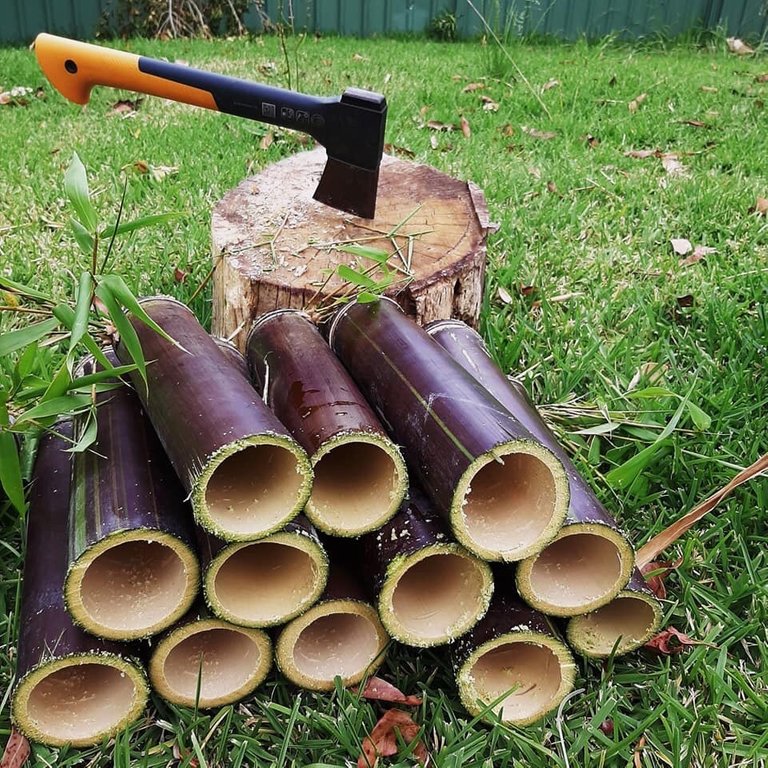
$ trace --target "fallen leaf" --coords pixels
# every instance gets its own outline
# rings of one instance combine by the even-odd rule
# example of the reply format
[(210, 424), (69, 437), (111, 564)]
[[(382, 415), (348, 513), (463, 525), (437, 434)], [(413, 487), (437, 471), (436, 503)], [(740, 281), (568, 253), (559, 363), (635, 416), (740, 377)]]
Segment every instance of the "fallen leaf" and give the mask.
[(434, 134), (430, 136), (430, 143), (431, 147), (433, 150), (437, 150), (439, 145), (439, 142), (436, 136)]
[(515, 127), (510, 123), (506, 123), (501, 129), (502, 135), (506, 137), (512, 137), (515, 133)]
[(687, 295), (677, 297), (676, 300), (677, 305), (682, 308), (689, 308), (693, 306), (695, 301), (693, 294), (685, 294)]
[(177, 266), (174, 268), (174, 272), (173, 274), (175, 282), (184, 283), (186, 280), (188, 273)]
[(600, 140), (595, 136), (591, 134), (587, 134), (585, 137), (585, 141), (590, 148), (596, 148), (600, 144)]
[(356, 61), (360, 62), (369, 61), (369, 58), (358, 53), (354, 53), (352, 57), (353, 60)]
[(641, 736), (634, 748), (633, 753), (633, 760), (634, 768), (642, 768), (642, 751), (644, 748), (646, 743), (646, 739), (645, 735), (641, 735)]
[(482, 83), (471, 83), (463, 87), (462, 92), (466, 93), (473, 92), (477, 90), (484, 89), (486, 86)]
[(699, 641), (691, 638), (685, 634), (671, 626), (663, 630), (644, 644), (644, 647), (661, 655), (672, 655), (680, 653), (687, 647), (698, 645), (710, 645), (703, 641)]
[(726, 39), (728, 50), (732, 53), (739, 55), (747, 55), (755, 53), (754, 49), (745, 43), (741, 39), (734, 37), (730, 37)]
[(555, 182), (550, 180), (546, 185), (547, 190), (549, 193), (558, 195), (560, 194), (557, 186)]
[(182, 66), (189, 66), (189, 61), (188, 61), (184, 59), (176, 59), (175, 58), (174, 63), (179, 65)]
[(135, 100), (127, 99), (121, 99), (115, 102), (111, 105), (110, 110), (113, 113), (119, 114), (124, 117), (132, 116), (135, 115), (140, 106), (142, 99), (137, 97)]
[(536, 286), (532, 285), (525, 285), (520, 287), (520, 292), (522, 296), (528, 297), (536, 294), (537, 290)]
[(136, 160), (133, 164), (134, 169), (141, 173), (148, 173), (150, 165), (146, 161), (140, 160)]
[(379, 677), (374, 676), (369, 678), (365, 687), (359, 694), (364, 698), (372, 700), (384, 701), (411, 706), (419, 706), (422, 702), (422, 698), (414, 695), (406, 695), (400, 691), (397, 687)]
[(30, 756), (31, 752), (29, 741), (14, 728), (12, 728), (2, 757), (0, 760), (0, 768), (22, 768)]
[(693, 247), (690, 241), (684, 238), (672, 238), (670, 242), (675, 253), (681, 256), (684, 256), (690, 252)]
[(683, 120), (677, 121), (682, 124), (692, 126), (690, 127), (705, 128), (711, 127), (706, 123), (699, 120), (689, 119), (687, 120)]
[(625, 152), (625, 156), (637, 159), (646, 159), (650, 157), (657, 157), (661, 155), (660, 150), (632, 150)]
[(680, 557), (674, 561), (652, 561), (646, 564), (640, 569), (650, 590), (660, 599), (665, 599), (667, 595), (666, 589), (664, 581), (668, 575), (682, 564), (684, 558)]
[(629, 112), (634, 114), (638, 109), (641, 104), (647, 99), (647, 93), (641, 93), (636, 97), (628, 103)]
[(678, 263), (680, 267), (688, 267), (700, 261), (709, 255), (717, 252), (715, 248), (703, 245), (696, 245), (694, 248), (692, 253)]
[(174, 175), (178, 172), (178, 167), (161, 165), (157, 166), (153, 166), (149, 165), (149, 175), (154, 181), (159, 182), (166, 178), (167, 176)]
[(495, 112), (499, 110), (499, 103), (487, 96), (484, 95), (480, 97), (483, 104), (482, 110), (489, 111)]
[(514, 300), (508, 291), (500, 285), (497, 289), (497, 295), (500, 301), (505, 304), (508, 305), (512, 304)]
[(755, 82), (760, 83), (768, 83), (768, 73), (764, 73), (757, 75), (755, 78)]
[(274, 142), (274, 133), (271, 131), (267, 131), (261, 140), (259, 145), (261, 150), (267, 150)]
[(542, 86), (542, 91), (546, 91), (556, 87), (560, 86), (560, 81), (554, 78), (553, 78), (548, 81)]
[(676, 176), (681, 177), (687, 175), (687, 171), (684, 165), (679, 160), (677, 155), (673, 153), (666, 153), (661, 156), (662, 165), (667, 173), (671, 176)]
[(748, 210), (750, 213), (754, 213), (765, 216), (768, 215), (768, 198), (758, 197), (754, 206)]
[(392, 155), (396, 155), (404, 157), (411, 159), (415, 157), (415, 152), (407, 148), (389, 143), (384, 144), (384, 151), (388, 154)]
[[(398, 746), (397, 735), (398, 731), (404, 743), (409, 744), (418, 738), (420, 728), (412, 719), (408, 713), (395, 709), (391, 709), (386, 711), (374, 727), (370, 734), (365, 737), (362, 744), (362, 752), (359, 757), (357, 763), (358, 768), (375, 768), (379, 758), (398, 754)], [(419, 740), (411, 753), (425, 766), (427, 762), (427, 752), (423, 741)]]
[(29, 102), (28, 96), (32, 96), (34, 92), (32, 88), (24, 86), (16, 86), (5, 92), (0, 92), (0, 105), (17, 106), (27, 106)]
[(554, 139), (557, 135), (557, 133), (552, 131), (543, 131), (525, 126), (521, 126), (521, 130), (525, 133), (533, 138), (544, 140), (549, 140)]
[(711, 86), (703, 85), (702, 85), (700, 88), (701, 91), (705, 93), (717, 93), (719, 88)]
[(435, 120), (428, 120), (426, 125), (429, 129), (442, 132), (449, 132), (454, 130), (456, 126), (451, 123), (446, 123), (441, 121)]
[(541, 179), (541, 171), (538, 167), (532, 166), (527, 169), (527, 172), (537, 180)]
[(471, 138), (471, 130), (470, 125), (467, 119), (462, 115), (460, 118), (460, 125), (461, 131), (465, 138)]

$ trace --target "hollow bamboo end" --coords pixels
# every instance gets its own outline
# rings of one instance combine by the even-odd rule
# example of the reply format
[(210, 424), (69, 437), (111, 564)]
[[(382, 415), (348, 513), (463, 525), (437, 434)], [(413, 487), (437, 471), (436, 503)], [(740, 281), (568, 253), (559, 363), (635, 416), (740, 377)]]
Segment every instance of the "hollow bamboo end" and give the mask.
[(204, 586), (206, 602), (216, 616), (232, 623), (249, 627), (263, 627), (274, 626), (290, 620), (301, 614), (317, 601), (324, 590), (328, 579), (328, 558), (323, 548), (317, 541), (300, 533), (284, 531), (256, 541), (234, 544), (224, 549), (212, 562), (205, 575)]
[(407, 491), (408, 477), (404, 460), (397, 446), (385, 437), (374, 433), (353, 432), (339, 435), (325, 443), (312, 457), (314, 482), (305, 513), (318, 529), (330, 535), (344, 537), (355, 537), (381, 527), (395, 515)]
[(607, 604), (616, 597), (628, 582), (634, 565), (634, 553), (630, 544), (620, 532), (606, 525), (591, 523), (577, 523), (563, 528), (553, 541), (540, 552), (524, 560), (518, 565), (516, 579), (518, 592), (533, 607), (551, 616), (568, 617), (589, 612)]
[(265, 679), (271, 667), (271, 642), (267, 634), (261, 630), (236, 626), (216, 619), (204, 619), (180, 626), (170, 632), (159, 641), (149, 663), (149, 675), (153, 686), (158, 693), (173, 704), (204, 709), (222, 706), (239, 700), (253, 692)]
[(578, 654), (593, 658), (605, 658), (613, 654), (620, 655), (628, 653), (639, 648), (647, 642), (658, 632), (662, 619), (662, 610), (659, 601), (652, 595), (648, 593), (624, 590), (610, 603), (590, 613), (572, 618), (568, 623), (566, 633), (569, 644)]
[(223, 539), (232, 541), (257, 539), (278, 530), (299, 513), (306, 503), (312, 487), (312, 470), (307, 455), (294, 440), (280, 435), (253, 435), (224, 446), (211, 457), (194, 483), (192, 494), (192, 505), (198, 523), (208, 531)]
[(278, 667), (291, 682), (302, 688), (318, 691), (334, 690), (336, 677), (340, 677), (343, 687), (355, 685), (378, 668), (383, 661), (389, 638), (373, 606), (366, 603), (349, 599), (322, 601), (287, 625), (278, 637), (275, 648), (275, 656)]
[(51, 746), (70, 745), (76, 747), (92, 746), (112, 737), (138, 719), (147, 704), (150, 689), (143, 671), (130, 661), (114, 655), (93, 653), (67, 656), (50, 660), (34, 668), (19, 682), (13, 695), (12, 718), (17, 727), (31, 740)]
[(457, 544), (434, 544), (409, 555), (395, 559), (390, 565), (378, 599), (379, 614), (386, 629), (393, 638), (407, 645), (419, 647), (432, 647), (448, 643), (470, 630), (487, 611), (493, 591), (493, 580), (490, 567), (467, 552)]
[(563, 465), (548, 449), (532, 440), (518, 440), (502, 444), (476, 458), (465, 471), (456, 487), (450, 512), (451, 525), (456, 539), (471, 552), (486, 560), (510, 562), (521, 560), (539, 551), (554, 538), (564, 521), (569, 504), (569, 484)]
[(484, 643), (474, 650), (459, 668), (456, 677), (460, 699), (469, 713), (487, 720), (523, 726), (530, 724), (557, 708), (568, 693), (573, 690), (576, 670), (573, 658), (566, 645), (556, 638), (532, 632), (515, 632), (497, 637)]
[(85, 550), (69, 569), (64, 586), (64, 599), (74, 622), (92, 634), (112, 640), (134, 640), (148, 637), (170, 627), (191, 607), (200, 586), (200, 569), (196, 555), (188, 545), (171, 534), (151, 529), (134, 529), (114, 533)]

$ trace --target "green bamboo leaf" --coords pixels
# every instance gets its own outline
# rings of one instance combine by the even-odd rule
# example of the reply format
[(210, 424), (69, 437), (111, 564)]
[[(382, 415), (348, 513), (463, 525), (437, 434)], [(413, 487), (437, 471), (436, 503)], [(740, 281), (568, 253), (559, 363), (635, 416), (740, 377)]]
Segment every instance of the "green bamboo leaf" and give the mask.
[(99, 276), (99, 284), (104, 285), (120, 304), (141, 321), (167, 341), (183, 351), (183, 347), (161, 328), (145, 311), (138, 300), (120, 276), (112, 274)]
[(96, 212), (91, 201), (86, 172), (85, 168), (77, 153), (73, 153), (72, 159), (65, 173), (64, 180), (64, 190), (74, 210), (77, 219), (89, 233), (94, 234), (97, 230), (98, 223)]
[(122, 309), (121, 305), (111, 291), (108, 283), (100, 278), (96, 293), (106, 307), (111, 320), (120, 336), (121, 343), (128, 352), (139, 374), (146, 385), (146, 364), (138, 335)]
[(31, 372), (36, 360), (38, 352), (38, 346), (37, 341), (30, 343), (19, 357), (14, 370), (14, 378), (17, 385), (21, 384)]
[(66, 394), (41, 403), (23, 412), (14, 423), (14, 428), (25, 422), (44, 420), (53, 417), (57, 417), (79, 412), (86, 408), (90, 407), (92, 401), (89, 394)]
[(678, 394), (666, 388), (656, 386), (652, 386), (639, 390), (630, 391), (626, 396), (628, 398), (650, 398), (673, 397), (680, 397)]
[(356, 297), (357, 301), (362, 304), (376, 302), (380, 297), (376, 295), (367, 291), (361, 291)]
[(369, 289), (375, 289), (377, 285), (376, 281), (371, 278), (367, 275), (341, 263), (337, 268), (337, 274), (344, 280), (358, 286)]
[(127, 364), (129, 365), (115, 366), (112, 369), (102, 370), (73, 379), (70, 389), (85, 387), (109, 381), (128, 374), (138, 369), (135, 364)]
[(182, 216), (177, 212), (169, 212), (167, 213), (150, 215), (125, 222), (115, 222), (103, 228), (100, 233), (100, 237), (104, 239), (110, 239), (117, 236), (145, 228), (162, 224), (167, 223)]
[[(81, 342), (86, 348), (103, 367), (107, 369), (113, 368), (112, 364), (104, 353), (101, 347), (88, 333), (82, 337)], [(56, 306), (52, 311), (55, 317), (69, 330), (73, 329), (75, 318), (75, 311), (68, 305), (63, 303)]]
[(4, 288), (14, 293), (41, 301), (48, 302), (54, 301), (51, 297), (43, 293), (18, 282), (12, 280), (6, 277), (0, 276), (0, 287)]
[(76, 218), (70, 217), (69, 223), (76, 241), (82, 252), (88, 257), (92, 257), (94, 249), (94, 238)]
[(691, 402), (687, 402), (687, 409), (696, 429), (700, 431), (707, 431), (711, 426), (712, 421), (710, 416), (702, 409), (698, 406)]
[(74, 319), (72, 324), (68, 354), (71, 355), (87, 331), (93, 295), (93, 279), (89, 271), (83, 271), (80, 277), (78, 288)]
[(45, 402), (57, 398), (66, 393), (71, 383), (71, 375), (69, 365), (65, 359), (57, 370), (40, 399), (40, 402)]
[(17, 350), (27, 346), (43, 338), (53, 332), (59, 325), (59, 321), (54, 318), (50, 318), (41, 322), (33, 324), (23, 328), (3, 334), (0, 338), (0, 357), (5, 356)]
[(0, 430), (0, 484), (9, 500), (21, 516), (26, 512), (26, 506), (21, 468), (16, 440), (12, 433), (4, 430)]
[(357, 244), (345, 244), (337, 247), (337, 250), (356, 256), (369, 259), (381, 264), (385, 263), (389, 260), (390, 253), (383, 249)]
[(78, 430), (76, 437), (76, 441), (67, 451), (71, 453), (80, 453), (85, 451), (96, 441), (98, 432), (98, 427), (95, 407), (91, 407), (86, 418), (84, 426)]

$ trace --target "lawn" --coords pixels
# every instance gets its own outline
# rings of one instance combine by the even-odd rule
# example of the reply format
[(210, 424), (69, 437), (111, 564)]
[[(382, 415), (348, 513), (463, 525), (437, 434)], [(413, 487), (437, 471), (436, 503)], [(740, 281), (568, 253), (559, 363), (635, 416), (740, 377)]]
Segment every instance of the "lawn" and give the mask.
[[(480, 185), (499, 229), (489, 242), (489, 273), (481, 328), (498, 363), (519, 377), (556, 425), (598, 494), (640, 544), (766, 452), (768, 385), (765, 362), (768, 345), (768, 150), (768, 59), (730, 55), (722, 39), (671, 44), (513, 44), (503, 51), (492, 44), (399, 40), (287, 39), (293, 86), (328, 96), (352, 85), (383, 91), (390, 104), (386, 141), (399, 153)], [(665, 554), (683, 561), (668, 579), (664, 622), (705, 643), (668, 657), (645, 652), (603, 663), (579, 661), (578, 695), (538, 725), (519, 729), (473, 723), (458, 703), (445, 648), (427, 652), (394, 647), (381, 674), (407, 692), (425, 694), (414, 714), (436, 766), (764, 766), (768, 760), (768, 561), (768, 483), (763, 477), (742, 488)], [(0, 49), (0, 92), (19, 85), (43, 89), (22, 105), (0, 105), (3, 145), (0, 179), (0, 269), (3, 275), (64, 297), (71, 296), (83, 261), (68, 227), (62, 177), (74, 150), (86, 164), (100, 215), (113, 219), (127, 179), (126, 216), (178, 210), (182, 217), (163, 227), (138, 232), (117, 247), (111, 263), (137, 294), (167, 293), (189, 301), (210, 268), (210, 211), (218, 199), (246, 176), (304, 147), (297, 136), (262, 125), (148, 97), (132, 113), (115, 110), (116, 99), (133, 97), (98, 88), (84, 110), (65, 101), (44, 81), (30, 50)], [(36, 765), (237, 766), (353, 765), (382, 708), (347, 691), (325, 696), (298, 692), (274, 673), (258, 693), (241, 704), (206, 713), (177, 709), (155, 698), (145, 718), (117, 741), (89, 750), (35, 748)], [(286, 60), (277, 37), (232, 40), (120, 43), (136, 52), (287, 86)], [(0, 742), (10, 733), (7, 688), (13, 679), (21, 532), (19, 516), (6, 505), (0, 508), (3, 552), (0, 568)], [(709, 418), (684, 416), (669, 438), (655, 442), (680, 402), (673, 396), (634, 398), (632, 393), (651, 384), (687, 398)], [(605, 475), (651, 443), (657, 449), (642, 475), (629, 484), (610, 484)], [(205, 287), (191, 302), (202, 322), (210, 321), (210, 289)], [(39, 373), (50, 373), (62, 352), (54, 346), (38, 356)], [(2, 310), (0, 330), (19, 327), (27, 318)], [(0, 360), (0, 386), (14, 361)], [(455, 130), (434, 130), (427, 121), (457, 126)]]

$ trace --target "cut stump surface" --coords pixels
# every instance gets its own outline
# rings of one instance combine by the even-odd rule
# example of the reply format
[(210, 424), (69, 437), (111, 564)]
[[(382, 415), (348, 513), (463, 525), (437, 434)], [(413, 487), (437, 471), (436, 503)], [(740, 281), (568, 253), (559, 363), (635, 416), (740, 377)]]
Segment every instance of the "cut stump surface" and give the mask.
[(214, 271), (212, 333), (233, 339), (242, 351), (251, 322), (262, 313), (281, 308), (303, 309), (316, 317), (327, 316), (342, 296), (357, 289), (335, 272), (342, 263), (378, 281), (383, 277), (375, 261), (342, 250), (351, 243), (387, 251), (393, 281), (384, 293), (397, 301), (407, 313), (421, 323), (454, 317), (476, 326), (482, 299), (489, 223), (484, 196), (477, 186), (448, 176), (431, 167), (384, 156), (381, 167), (376, 216), (372, 221), (340, 212), (311, 199), (326, 161), (324, 149), (297, 154), (273, 165), (229, 191), (214, 208), (212, 221)]

